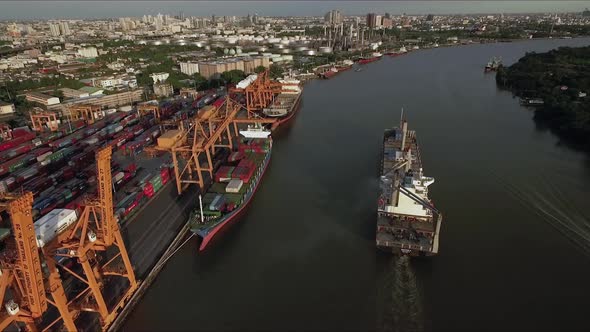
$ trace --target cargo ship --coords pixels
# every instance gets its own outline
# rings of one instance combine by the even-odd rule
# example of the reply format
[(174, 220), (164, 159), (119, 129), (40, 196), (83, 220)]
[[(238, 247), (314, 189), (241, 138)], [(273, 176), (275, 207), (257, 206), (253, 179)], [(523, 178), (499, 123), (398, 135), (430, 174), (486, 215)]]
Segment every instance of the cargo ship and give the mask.
[(439, 250), (439, 236), (442, 219), (442, 215), (434, 206), (433, 202), (428, 196), (428, 187), (434, 182), (434, 178), (424, 176), (420, 154), (415, 131), (408, 130), (407, 122), (402, 120), (399, 128), (388, 129), (384, 131), (381, 168), (380, 187), (381, 191), (378, 203), (378, 214), (376, 234), (376, 246), (380, 249), (394, 254), (414, 256), (429, 256), (436, 255)]
[(365, 64), (377, 61), (382, 58), (382, 54), (378, 52), (374, 52), (370, 57), (362, 57), (357, 61), (359, 65), (360, 64)]
[(282, 84), (282, 92), (274, 97), (270, 105), (262, 110), (262, 113), (267, 117), (278, 119), (272, 126), (273, 130), (279, 126), (287, 122), (292, 119), (299, 109), (300, 101), (302, 93), (302, 88), (299, 80), (291, 78), (286, 78), (278, 81)]
[(199, 251), (203, 251), (217, 236), (233, 222), (238, 220), (250, 203), (260, 184), (271, 158), (272, 142), (269, 131), (260, 127), (251, 127), (239, 133), (245, 137), (238, 145), (238, 150), (230, 153), (221, 163), (204, 195), (199, 196), (199, 207), (191, 212), (189, 220), (190, 229), (202, 239)]
[(390, 55), (388, 56), (394, 57), (402, 55), (407, 53), (409, 51), (403, 46), (397, 51), (393, 51), (385, 53), (385, 55)]
[(345, 60), (342, 65), (333, 66), (328, 70), (324, 72), (319, 75), (320, 77), (325, 79), (329, 79), (333, 77), (337, 74), (351, 69), (353, 64), (353, 62), (349, 60)]

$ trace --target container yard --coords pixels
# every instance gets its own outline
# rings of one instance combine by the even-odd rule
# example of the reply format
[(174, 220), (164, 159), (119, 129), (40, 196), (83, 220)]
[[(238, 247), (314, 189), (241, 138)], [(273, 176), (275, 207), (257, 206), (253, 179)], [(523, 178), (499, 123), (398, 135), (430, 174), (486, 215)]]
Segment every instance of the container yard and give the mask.
[[(205, 227), (189, 215), (195, 208), (198, 191), (205, 197), (208, 222), (207, 233), (213, 234), (230, 220), (235, 220), (253, 197), (270, 159), (271, 138), (242, 141), (244, 133), (260, 134), (281, 120), (262, 116), (263, 109), (281, 104), (287, 94), (289, 101), (287, 119), (295, 114), (301, 92), (296, 82), (280, 83), (269, 80), (266, 72), (228, 92), (224, 90), (205, 91), (193, 99), (175, 98), (161, 102), (150, 101), (127, 107), (105, 110), (89, 105), (74, 105), (66, 117), (57, 119), (55, 114), (39, 111), (30, 113), (32, 126), (11, 129), (9, 138), (0, 142), (0, 197), (3, 208), (0, 232), (3, 242), (1, 261), (9, 277), (1, 283), (2, 292), (10, 291), (12, 299), (4, 304), (10, 309), (0, 322), (2, 330), (10, 326), (35, 330), (67, 330), (108, 329), (131, 300), (140, 296), (148, 285), (143, 279), (153, 279), (161, 255), (177, 244), (180, 230), (191, 221), (194, 233), (202, 233)], [(207, 188), (217, 191), (222, 184), (224, 193), (211, 198)], [(273, 88), (271, 99), (257, 92)], [(204, 236), (202, 250), (211, 239)], [(24, 244), (18, 239), (32, 239)]]

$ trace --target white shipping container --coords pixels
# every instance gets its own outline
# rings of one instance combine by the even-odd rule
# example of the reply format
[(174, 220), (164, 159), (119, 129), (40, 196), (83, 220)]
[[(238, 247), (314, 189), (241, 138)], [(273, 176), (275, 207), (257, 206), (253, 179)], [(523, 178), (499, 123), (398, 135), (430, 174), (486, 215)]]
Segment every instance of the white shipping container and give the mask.
[(109, 109), (105, 110), (105, 113), (108, 115), (113, 114), (117, 112), (117, 109), (112, 108), (114, 109)]
[(123, 179), (124, 175), (124, 172), (117, 172), (119, 173), (115, 174), (114, 179), (115, 182), (117, 182), (122, 179)]
[(96, 137), (92, 137), (87, 139), (86, 139), (82, 142), (85, 144), (89, 145), (93, 145), (99, 142), (99, 139)]
[(63, 209), (54, 209), (46, 215), (39, 219), (34, 224), (38, 247), (42, 248), (47, 243), (51, 241), (59, 234), (65, 230), (76, 221), (78, 217), (75, 210)]
[(250, 75), (243, 80), (239, 82), (236, 86), (238, 88), (243, 89), (250, 85), (252, 83), (257, 79), (257, 75), (255, 74), (251, 74), (253, 75)]
[(226, 187), (226, 192), (231, 193), (238, 193), (241, 188), (243, 184), (243, 181), (239, 179), (234, 179), (230, 180)]
[(123, 126), (121, 125), (118, 126), (114, 128), (114, 132), (117, 133), (123, 130)]
[(38, 162), (42, 162), (43, 161), (53, 153), (52, 151), (49, 151), (43, 154), (38, 156), (37, 159)]
[(119, 107), (119, 111), (124, 112), (130, 112), (132, 110), (132, 106), (130, 105), (126, 105), (128, 106), (123, 106)]

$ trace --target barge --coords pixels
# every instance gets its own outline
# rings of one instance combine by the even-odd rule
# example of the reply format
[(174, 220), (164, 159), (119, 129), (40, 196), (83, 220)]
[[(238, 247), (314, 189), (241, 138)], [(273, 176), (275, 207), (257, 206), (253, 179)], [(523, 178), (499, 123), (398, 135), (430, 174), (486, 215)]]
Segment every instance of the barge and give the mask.
[(434, 206), (433, 202), (428, 196), (428, 187), (434, 182), (434, 178), (424, 176), (420, 154), (415, 131), (408, 130), (407, 122), (402, 120), (400, 127), (385, 130), (383, 137), (380, 184), (381, 191), (378, 203), (378, 214), (376, 234), (376, 246), (380, 249), (394, 254), (414, 256), (430, 256), (438, 254), (439, 248), (439, 237), (442, 220), (442, 215)]

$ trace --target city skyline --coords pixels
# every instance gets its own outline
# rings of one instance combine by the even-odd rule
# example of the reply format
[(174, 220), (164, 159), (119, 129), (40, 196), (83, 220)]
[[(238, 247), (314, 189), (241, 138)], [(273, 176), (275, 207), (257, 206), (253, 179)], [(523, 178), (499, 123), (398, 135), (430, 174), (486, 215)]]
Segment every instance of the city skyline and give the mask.
[[(344, 1), (221, 1), (217, 2), (207, 1), (96, 1), (54, 1), (50, 2), (32, 1), (10, 1), (1, 3), (0, 20), (68, 19), (99, 18), (151, 15), (160, 13), (174, 15), (182, 11), (187, 16), (207, 16), (214, 15), (242, 16), (255, 13), (268, 16), (322, 16), (329, 10), (338, 9), (345, 15), (361, 15), (371, 12), (389, 12), (396, 16), (403, 13), (419, 15), (424, 14), (454, 14), (499, 13), (572, 12), (581, 11), (590, 6), (590, 1), (431, 1)], [(301, 2), (307, 3), (302, 7)]]

